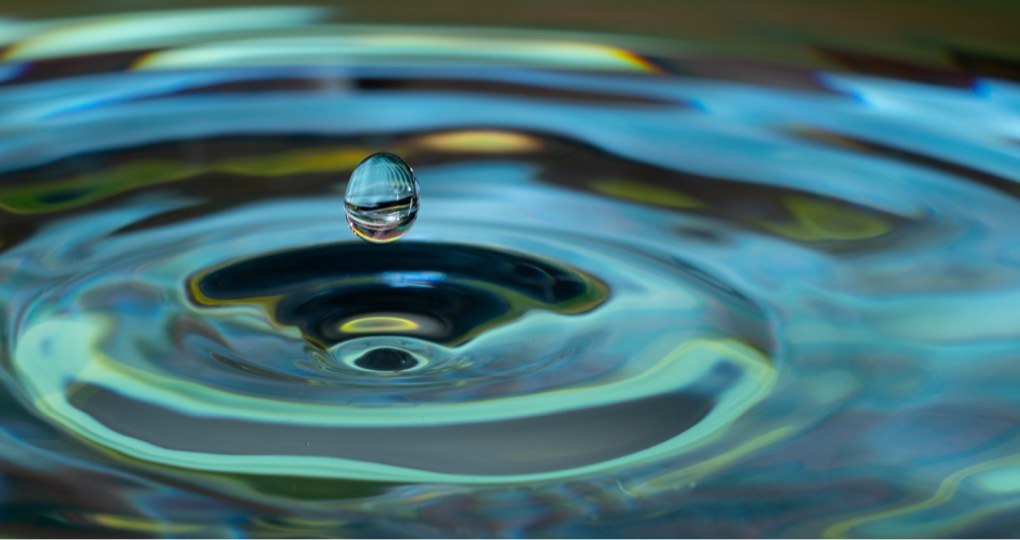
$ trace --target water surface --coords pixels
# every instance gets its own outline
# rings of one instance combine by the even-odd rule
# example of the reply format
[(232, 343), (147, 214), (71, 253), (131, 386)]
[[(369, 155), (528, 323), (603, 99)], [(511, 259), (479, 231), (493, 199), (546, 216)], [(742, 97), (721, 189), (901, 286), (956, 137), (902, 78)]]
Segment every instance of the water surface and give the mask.
[[(0, 79), (0, 299), (3, 310), (0, 481), (4, 532), (15, 536), (728, 537), (1010, 536), (1020, 527), (1020, 370), (1017, 365), (1020, 287), (1020, 90), (993, 31), (982, 48), (957, 46), (953, 62), (933, 62), (893, 39), (875, 44), (888, 59), (830, 45), (824, 66), (776, 46), (756, 51), (738, 38), (683, 40), (654, 25), (642, 35), (625, 19), (621, 29), (491, 28), (452, 18), (447, 26), (346, 21), (340, 8), (263, 6), (5, 20)], [(415, 168), (423, 193), (415, 227), (397, 242), (373, 246), (351, 235), (344, 217), (344, 195), (353, 167), (375, 152), (393, 152)]]

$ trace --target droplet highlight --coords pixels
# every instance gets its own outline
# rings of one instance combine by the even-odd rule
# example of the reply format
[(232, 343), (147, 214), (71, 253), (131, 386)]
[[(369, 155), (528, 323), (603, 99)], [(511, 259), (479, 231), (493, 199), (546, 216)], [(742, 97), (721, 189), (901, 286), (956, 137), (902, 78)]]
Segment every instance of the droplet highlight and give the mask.
[(407, 233), (415, 221), (418, 209), (419, 185), (413, 170), (401, 158), (389, 153), (377, 153), (366, 158), (356, 167), (350, 178), (345, 197), (345, 211), (348, 223), (355, 235), (372, 243), (386, 243), (399, 239)]

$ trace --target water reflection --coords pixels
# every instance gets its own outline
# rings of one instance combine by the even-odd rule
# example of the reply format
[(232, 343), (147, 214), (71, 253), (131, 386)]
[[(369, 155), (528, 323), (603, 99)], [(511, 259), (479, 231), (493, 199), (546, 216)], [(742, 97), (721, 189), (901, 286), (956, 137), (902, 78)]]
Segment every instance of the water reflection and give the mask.
[[(881, 30), (909, 28), (941, 38), (963, 8), (935, 5), (907, 25), (883, 5), (867, 3), (823, 39), (812, 25), (790, 29), (778, 20), (824, 22), (827, 10), (782, 2), (745, 8), (778, 33), (736, 33), (734, 18), (713, 4), (679, 19), (637, 7), (618, 16), (619, 33), (567, 32), (574, 19), (550, 29), (513, 7), (498, 30), (476, 7), (444, 14), (450, 27), (422, 26), (415, 8), (385, 25), (370, 25), (371, 4), (350, 1), (344, 8), (264, 6), (121, 14), (32, 22), (4, 20), (0, 85), (0, 301), (3, 307), (2, 505), (17, 534), (433, 536), (1004, 536), (1013, 531), (1017, 464), (1014, 300), (1020, 287), (1015, 237), (1020, 153), (1012, 53), (986, 2), (968, 6), (982, 40), (961, 30), (952, 44), (924, 47)], [(375, 151), (399, 154), (429, 179), (427, 204), (407, 237), (383, 247), (364, 244), (344, 231), (338, 207), (356, 164)], [(693, 29), (682, 43), (666, 23)]]

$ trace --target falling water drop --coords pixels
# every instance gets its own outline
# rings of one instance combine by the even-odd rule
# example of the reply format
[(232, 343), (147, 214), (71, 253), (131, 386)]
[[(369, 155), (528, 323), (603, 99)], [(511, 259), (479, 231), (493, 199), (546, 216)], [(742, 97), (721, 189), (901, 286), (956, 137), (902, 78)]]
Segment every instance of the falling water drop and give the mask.
[(415, 220), (418, 209), (419, 185), (411, 168), (397, 156), (387, 153), (376, 153), (363, 160), (355, 169), (350, 178), (345, 197), (345, 211), (350, 228), (358, 236), (372, 243), (382, 243), (394, 241), (408, 232)]

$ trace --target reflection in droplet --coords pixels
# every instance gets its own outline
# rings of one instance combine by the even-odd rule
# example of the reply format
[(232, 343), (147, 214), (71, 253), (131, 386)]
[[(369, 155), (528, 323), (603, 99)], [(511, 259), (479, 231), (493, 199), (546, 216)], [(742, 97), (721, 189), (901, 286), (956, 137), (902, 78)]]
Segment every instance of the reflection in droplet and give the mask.
[(414, 223), (418, 208), (419, 186), (412, 169), (397, 156), (387, 153), (377, 153), (363, 160), (351, 175), (345, 197), (345, 210), (349, 226), (356, 235), (373, 243), (391, 242), (403, 236)]
[(364, 369), (376, 371), (400, 371), (412, 368), (418, 365), (418, 361), (408, 352), (392, 348), (376, 348), (367, 352), (355, 361), (354, 364), (359, 367)]

